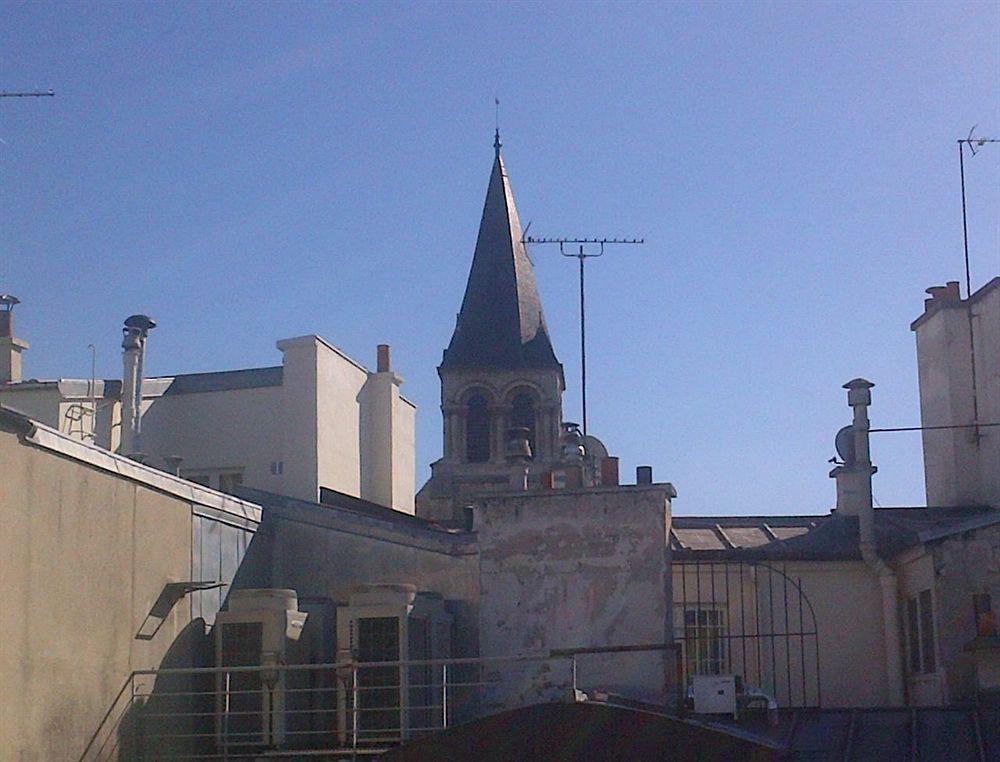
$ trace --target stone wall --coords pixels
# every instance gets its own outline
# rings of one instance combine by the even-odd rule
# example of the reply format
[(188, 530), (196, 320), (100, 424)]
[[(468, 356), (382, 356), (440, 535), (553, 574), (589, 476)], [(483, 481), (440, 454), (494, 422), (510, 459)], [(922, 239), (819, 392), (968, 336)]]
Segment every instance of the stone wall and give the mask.
[[(475, 523), (480, 545), (480, 644), (484, 658), (547, 653), (553, 649), (614, 646), (671, 642), (672, 632), (669, 607), (670, 581), (667, 539), (670, 519), (670, 484), (577, 491), (511, 494), (486, 498), (476, 510)], [(651, 701), (663, 701), (674, 672), (671, 652), (584, 656), (578, 659), (578, 685), (583, 689), (600, 689)], [(504, 695), (495, 697), (498, 708), (563, 696), (571, 678), (567, 663), (549, 663), (525, 667), (517, 680), (508, 668)]]

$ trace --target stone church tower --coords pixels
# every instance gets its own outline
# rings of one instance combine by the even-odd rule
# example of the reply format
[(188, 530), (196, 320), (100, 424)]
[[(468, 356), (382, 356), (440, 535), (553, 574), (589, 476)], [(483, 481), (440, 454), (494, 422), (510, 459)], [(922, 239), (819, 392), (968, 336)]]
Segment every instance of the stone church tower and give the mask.
[(496, 134), (495, 155), (470, 274), (453, 336), (438, 369), (441, 382), (444, 443), (442, 458), (432, 464), (432, 476), (417, 495), (417, 515), (436, 520), (461, 519), (464, 508), (475, 494), (509, 490), (514, 481), (525, 479), (526, 437), (530, 448), (527, 480), (534, 485), (560, 459), (564, 370), (555, 355), (546, 328), (533, 270), (522, 242), (522, 230)]

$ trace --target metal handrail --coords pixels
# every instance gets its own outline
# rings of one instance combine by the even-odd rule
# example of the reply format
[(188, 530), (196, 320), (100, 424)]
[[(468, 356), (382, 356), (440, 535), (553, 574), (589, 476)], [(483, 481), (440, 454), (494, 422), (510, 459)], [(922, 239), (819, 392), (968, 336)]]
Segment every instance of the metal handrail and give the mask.
[[(471, 719), (507, 700), (502, 687), (510, 680), (517, 681), (544, 663), (563, 662), (573, 668), (563, 676), (561, 669), (550, 690), (577, 689), (577, 659), (584, 655), (677, 650), (675, 642), (606, 647), (555, 649), (550, 652), (488, 657), (463, 657), (370, 662), (347, 660), (316, 664), (287, 664), (210, 667), (175, 667), (132, 671), (79, 758), (83, 762), (106, 759), (131, 746), (173, 759), (197, 752), (197, 758), (238, 758), (251, 748), (275, 748), (273, 744), (305, 744), (315, 747), (310, 739), (328, 736), (332, 747), (361, 751), (378, 745), (395, 744), (413, 735), (449, 728), (456, 718)], [(400, 678), (387, 685), (366, 684), (366, 672), (386, 668), (397, 670)], [(239, 674), (263, 675), (259, 687), (233, 686), (228, 679)], [(294, 675), (322, 674), (322, 685), (295, 685)], [(206, 677), (204, 690), (199, 690), (198, 681), (162, 679), (173, 677)], [(419, 682), (409, 683), (410, 668), (431, 668), (415, 676)], [(381, 707), (380, 693), (400, 694)], [(139, 709), (131, 723), (125, 720), (133, 706)], [(482, 689), (500, 686), (497, 695)], [(205, 703), (215, 697), (214, 709)], [(206, 686), (210, 675), (214, 688)]]
[(100, 734), (101, 730), (118, 705), (127, 688), (131, 685), (136, 673), (132, 672), (126, 679), (118, 693), (113, 700), (108, 709), (90, 738), (81, 755), (81, 762), (86, 758)]

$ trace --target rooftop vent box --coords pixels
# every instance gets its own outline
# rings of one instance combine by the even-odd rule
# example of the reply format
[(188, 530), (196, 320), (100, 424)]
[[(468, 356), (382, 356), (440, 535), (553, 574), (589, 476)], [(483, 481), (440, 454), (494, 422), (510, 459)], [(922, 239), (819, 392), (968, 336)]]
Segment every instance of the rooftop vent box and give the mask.
[(695, 675), (693, 679), (693, 689), (694, 711), (699, 714), (736, 714), (736, 692), (735, 675)]

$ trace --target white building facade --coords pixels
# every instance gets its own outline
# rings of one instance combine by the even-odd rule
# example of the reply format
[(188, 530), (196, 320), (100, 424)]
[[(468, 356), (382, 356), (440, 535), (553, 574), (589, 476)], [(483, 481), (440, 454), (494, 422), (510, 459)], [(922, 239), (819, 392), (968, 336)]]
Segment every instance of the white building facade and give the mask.
[[(323, 487), (409, 513), (414, 511), (415, 445), (415, 406), (398, 392), (403, 380), (391, 370), (389, 346), (379, 345), (377, 369), (372, 372), (316, 334), (277, 341), (283, 364), (276, 366), (143, 379), (141, 428), (135, 458), (213, 489), (229, 492), (242, 485), (316, 502)], [(22, 380), (20, 370), (21, 343), (11, 337), (0, 349), (19, 356), (3, 367), (15, 370), (0, 378), (0, 403), (71, 437), (114, 451), (120, 450), (123, 421), (121, 380)]]

